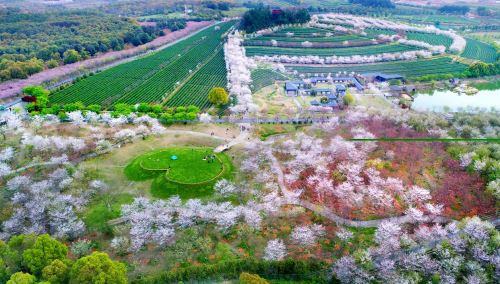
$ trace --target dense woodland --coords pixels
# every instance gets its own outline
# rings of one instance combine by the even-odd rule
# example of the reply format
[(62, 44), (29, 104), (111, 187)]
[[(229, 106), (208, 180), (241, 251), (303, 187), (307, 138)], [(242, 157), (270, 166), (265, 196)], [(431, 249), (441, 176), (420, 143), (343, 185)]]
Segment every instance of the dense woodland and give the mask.
[(93, 56), (98, 53), (113, 50), (121, 50), (127, 45), (140, 45), (146, 43), (163, 34), (162, 30), (157, 27), (142, 27), (134, 20), (127, 18), (121, 18), (92, 11), (73, 11), (42, 13), (21, 13), (16, 9), (9, 9), (0, 10), (0, 79), (5, 80), (23, 78), (47, 68), (52, 68), (62, 64), (69, 64)]
[(308, 22), (310, 18), (309, 12), (305, 9), (286, 9), (272, 14), (271, 8), (262, 5), (258, 7), (249, 11), (244, 14), (241, 23), (241, 28), (247, 32), (251, 33), (262, 29), (270, 27), (279, 25), (292, 24), (302, 24)]
[(455, 14), (464, 15), (470, 11), (470, 9), (468, 6), (460, 5), (446, 5), (439, 8), (438, 11), (443, 14)]
[(372, 7), (385, 8), (395, 8), (395, 6), (392, 2), (391, 0), (349, 0), (349, 3), (356, 4), (360, 4), (364, 6)]

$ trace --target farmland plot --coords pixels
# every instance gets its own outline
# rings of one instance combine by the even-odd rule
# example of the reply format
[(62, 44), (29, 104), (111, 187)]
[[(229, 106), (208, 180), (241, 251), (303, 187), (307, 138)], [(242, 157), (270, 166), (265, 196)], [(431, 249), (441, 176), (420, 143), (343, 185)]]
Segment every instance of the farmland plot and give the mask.
[(406, 61), (385, 63), (364, 65), (348, 66), (322, 67), (296, 66), (287, 66), (288, 69), (295, 70), (301, 73), (321, 74), (343, 72), (369, 73), (380, 72), (390, 74), (399, 74), (411, 78), (413, 78), (433, 74), (442, 74), (463, 72), (467, 67), (467, 65), (452, 61), (449, 57), (436, 58), (436, 59), (412, 61)]
[(476, 60), (480, 60), (486, 63), (495, 63), (498, 59), (498, 52), (494, 47), (490, 45), (474, 39), (467, 38), (467, 44), (465, 49), (461, 56), (467, 58)]
[(335, 48), (288, 48), (266, 47), (251, 47), (249, 46), (245, 47), (247, 56), (283, 55), (296, 56), (306, 56), (310, 55), (321, 56), (341, 56), (364, 55), (376, 55), (384, 53), (390, 53), (410, 51), (420, 49), (416, 47), (397, 44), (388, 44), (384, 45), (380, 45), (357, 47)]
[(88, 78), (82, 80), (50, 96), (50, 102), (63, 104), (80, 101), (86, 104), (101, 104), (105, 106), (113, 105), (116, 101), (131, 103), (150, 102), (158, 102), (169, 92), (173, 91), (177, 83), (181, 81), (204, 64), (206, 59), (210, 57), (222, 43), (221, 37), (235, 22), (217, 24), (221, 29), (211, 27), (173, 45), (153, 54), (109, 69)]
[(432, 45), (442, 45), (448, 48), (450, 47), (453, 41), (451, 38), (443, 35), (440, 35), (415, 32), (407, 32), (408, 41), (409, 40), (413, 40), (420, 41), (428, 43)]
[(193, 105), (197, 106), (201, 109), (207, 108), (211, 105), (208, 99), (208, 92), (214, 87), (225, 87), (227, 84), (227, 73), (225, 67), (225, 63), (223, 50), (220, 50), (212, 59), (191, 77), (189, 81), (185, 84), (167, 100), (166, 105), (169, 106), (186, 106)]
[(252, 72), (251, 76), (252, 80), (252, 91), (257, 91), (267, 86), (274, 84), (275, 81), (280, 80), (284, 80), (289, 79), (280, 73), (273, 70), (267, 69), (256, 69), (256, 70)]

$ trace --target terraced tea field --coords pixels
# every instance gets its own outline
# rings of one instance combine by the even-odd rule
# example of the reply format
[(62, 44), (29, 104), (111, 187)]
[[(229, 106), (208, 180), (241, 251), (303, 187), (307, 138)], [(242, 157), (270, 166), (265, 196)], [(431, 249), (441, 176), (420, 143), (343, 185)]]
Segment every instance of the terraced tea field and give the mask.
[(86, 104), (101, 104), (108, 107), (116, 102), (123, 102), (133, 104), (143, 102), (157, 102), (161, 101), (177, 88), (183, 84), (185, 79), (200, 69), (222, 44), (221, 36), (233, 26), (234, 22), (217, 24), (220, 28), (210, 27), (186, 39), (153, 54), (109, 69), (80, 81), (50, 96), (50, 102), (63, 104), (80, 101)]
[(413, 40), (420, 41), (428, 43), (432, 45), (442, 45), (448, 48), (450, 47), (453, 41), (451, 38), (443, 35), (430, 34), (415, 32), (408, 32), (406, 33), (408, 40)]
[(252, 91), (256, 91), (273, 84), (277, 80), (285, 80), (289, 79), (280, 73), (269, 69), (256, 69), (256, 70), (252, 72), (251, 76), (252, 80)]
[(495, 48), (490, 45), (474, 39), (467, 38), (467, 44), (465, 49), (461, 56), (467, 58), (475, 60), (480, 60), (486, 63), (495, 63), (498, 59), (498, 54)]
[(413, 61), (406, 61), (385, 63), (375, 64), (348, 66), (322, 67), (296, 66), (285, 66), (289, 69), (298, 71), (300, 73), (310, 73), (312, 74), (345, 72), (368, 73), (373, 73), (380, 72), (388, 74), (399, 74), (411, 78), (434, 74), (442, 74), (462, 72), (467, 68), (467, 65), (452, 61), (452, 59), (448, 57), (442, 57), (434, 59)]
[(263, 47), (245, 46), (247, 56), (283, 55), (294, 56), (305, 56), (309, 55), (322, 56), (341, 56), (364, 55), (376, 55), (384, 53), (405, 52), (405, 51), (418, 50), (419, 48), (413, 46), (409, 46), (398, 44), (386, 44), (382, 45), (378, 45), (357, 47), (335, 48), (289, 48), (267, 47)]
[(182, 106), (193, 105), (197, 106), (201, 109), (209, 107), (211, 104), (208, 100), (208, 92), (214, 87), (225, 87), (227, 84), (227, 72), (225, 66), (224, 54), (221, 49), (212, 59), (190, 78), (190, 80), (185, 84), (167, 100), (166, 105), (169, 106)]
[(329, 37), (300, 37), (296, 36), (292, 37), (284, 37), (272, 35), (267, 35), (269, 36), (264, 35), (264, 36), (253, 38), (255, 39), (246, 40), (244, 44), (251, 45), (253, 43), (263, 41), (268, 41), (275, 40), (279, 42), (303, 42), (307, 41), (312, 42), (333, 42), (354, 41), (363, 41), (370, 40), (369, 38), (357, 35), (336, 35)]

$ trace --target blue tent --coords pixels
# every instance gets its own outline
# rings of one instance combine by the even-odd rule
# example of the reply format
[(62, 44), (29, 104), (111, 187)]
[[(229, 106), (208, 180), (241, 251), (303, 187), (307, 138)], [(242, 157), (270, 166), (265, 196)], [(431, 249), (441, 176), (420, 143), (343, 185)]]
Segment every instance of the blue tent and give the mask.
[(170, 157), (172, 161), (173, 160), (177, 160), (178, 158), (178, 157), (174, 155)]

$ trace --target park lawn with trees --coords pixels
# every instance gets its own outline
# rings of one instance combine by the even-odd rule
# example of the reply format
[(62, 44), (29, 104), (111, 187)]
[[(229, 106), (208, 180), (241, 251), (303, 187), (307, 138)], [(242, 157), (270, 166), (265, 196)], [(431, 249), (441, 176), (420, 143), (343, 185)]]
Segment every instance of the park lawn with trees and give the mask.
[[(376, 105), (359, 96), (359, 104), (349, 92), (342, 99), (347, 107), (332, 113), (320, 113), (321, 123), (276, 120), (264, 125), (221, 123), (210, 113), (199, 114), (201, 105), (167, 104), (173, 98), (207, 103), (211, 89), (215, 87), (212, 104), (222, 105), (231, 93), (231, 118), (245, 117), (250, 109), (261, 110), (250, 90), (276, 80), (285, 66), (264, 64), (255, 72), (241, 45), (244, 34), (232, 33), (227, 39), (223, 58), (218, 45), (224, 40), (201, 36), (200, 41), (211, 40), (215, 51), (202, 62), (193, 54), (192, 69), (184, 68), (191, 83), (178, 81), (174, 97), (162, 97), (161, 104), (148, 102), (165, 85), (164, 77), (155, 77), (154, 92), (148, 93), (142, 71), (119, 70), (122, 74), (139, 77), (144, 89), (129, 101), (113, 98), (102, 104), (106, 91), (94, 94), (98, 100), (53, 101), (50, 93), (38, 85), (24, 88), (30, 116), (15, 112), (0, 112), (0, 235), (0, 272), (0, 282), (9, 284), (144, 283), (234, 282), (239, 283), (467, 283), (496, 283), (500, 234), (492, 223), (500, 201), (500, 148), (497, 143), (475, 142), (444, 142), (437, 137), (471, 138), (480, 137), (500, 137), (500, 117), (496, 111), (447, 115), (389, 107), (387, 103)], [(361, 67), (366, 71), (388, 71), (407, 75), (411, 79), (433, 80), (440, 76), (477, 77), (499, 74), (499, 62), (466, 64), (455, 62), (452, 57), (442, 56), (434, 59), (353, 66), (312, 67), (294, 66), (303, 73), (332, 73), (337, 67), (349, 72)], [(197, 44), (193, 39), (154, 63), (168, 76), (177, 68), (161, 66), (168, 60), (178, 61)], [(226, 150), (227, 143), (239, 133), (248, 136)], [(77, 82), (98, 85), (102, 77), (95, 75)], [(226, 10), (225, 5), (204, 2), (203, 7), (212, 10)], [(367, 7), (357, 12), (395, 10), (376, 7)], [(77, 60), (80, 54), (67, 50), (67, 60)], [(218, 79), (199, 87), (200, 93), (191, 91), (208, 78)], [(271, 94), (278, 108), (284, 109), (288, 106)], [(108, 90), (125, 86), (106, 81)], [(135, 14), (129, 4), (115, 3)], [(402, 142), (377, 138), (408, 138)], [(276, 84), (276, 92), (285, 92), (281, 84)], [(216, 147), (225, 148), (223, 153), (213, 153)], [(161, 11), (161, 2), (153, 1), (157, 8)], [(208, 35), (220, 35), (215, 28)], [(298, 114), (286, 111), (288, 118)], [(190, 96), (179, 96), (179, 89)], [(388, 1), (356, 1), (366, 3)]]
[[(15, 159), (9, 160), (3, 149), (1, 157), (9, 167), (16, 169), (24, 165), (21, 160), (47, 161), (64, 153), (68, 154), (68, 161), (80, 165), (81, 159), (102, 145), (102, 139), (119, 146), (96, 159), (94, 166), (72, 168), (68, 165), (67, 174), (74, 180), (68, 188), (44, 187), (44, 183), (13, 180), (10, 175), (3, 181), (8, 187), (21, 186), (17, 191), (24, 194), (29, 202), (41, 200), (38, 204), (50, 204), (43, 213), (43, 221), (28, 214), (37, 208), (14, 203), (20, 199), (4, 196), (1, 218), (3, 223), (2, 233), (11, 234), (34, 225), (55, 234), (71, 234), (61, 238), (71, 244), (71, 254), (83, 258), (89, 255), (83, 248), (104, 250), (114, 259), (131, 264), (127, 279), (139, 283), (162, 283), (169, 282), (237, 279), (242, 272), (254, 273), (265, 279), (326, 283), (333, 270), (335, 278), (347, 283), (355, 277), (344, 274), (343, 267), (358, 269), (358, 251), (387, 248), (391, 241), (381, 237), (390, 227), (415, 240), (415, 249), (421, 245), (421, 237), (428, 229), (440, 231), (442, 227), (413, 224), (396, 225), (383, 223), (369, 228), (351, 228), (332, 221), (314, 208), (325, 207), (344, 217), (354, 216), (354, 220), (376, 221), (387, 216), (398, 216), (413, 207), (407, 214), (429, 213), (423, 201), (431, 200), (430, 209), (439, 211), (441, 205), (445, 217), (459, 218), (472, 215), (488, 216), (494, 209), (493, 193), (495, 180), (493, 159), (497, 156), (495, 147), (458, 149), (448, 156), (445, 143), (372, 142), (368, 143), (348, 141), (352, 137), (422, 137), (430, 129), (444, 131), (455, 136), (486, 135), (487, 131), (496, 131), (496, 117), (473, 114), (469, 117), (458, 117), (451, 122), (431, 113), (417, 113), (388, 108), (378, 113), (352, 107), (339, 113), (347, 124), (339, 125), (336, 117), (323, 124), (295, 127), (291, 123), (280, 136), (270, 137), (261, 143), (252, 131), (252, 140), (229, 151), (225, 156), (235, 162), (231, 174), (201, 188), (181, 187), (161, 187), (159, 178), (152, 177), (151, 189), (144, 189), (145, 183), (127, 181), (124, 175), (104, 176), (105, 171), (113, 170), (122, 172), (127, 163), (110, 161), (104, 169), (97, 166), (115, 153), (124, 161), (146, 153), (152, 148), (161, 150), (160, 143), (168, 148), (174, 145), (199, 146), (209, 142), (191, 134), (192, 126), (175, 126), (187, 132), (179, 134), (162, 133), (161, 128), (150, 119), (138, 118), (130, 112), (129, 119), (83, 122), (71, 111), (67, 123), (27, 121), (21, 123), (26, 127), (22, 134), (8, 132), (8, 147), (15, 147)], [(439, 243), (454, 243), (462, 238), (470, 238), (467, 228), (473, 227), (486, 232), (486, 247), (494, 246), (495, 232), (485, 221), (465, 219), (453, 230), (453, 224), (446, 225), (446, 232), (457, 230), (457, 235), (445, 233), (453, 239), (435, 239)], [(287, 199), (273, 199), (282, 194), (276, 182), (280, 169), (284, 172), (283, 183), (293, 191), (304, 190), (298, 198), (303, 201), (313, 202), (312, 210), (294, 205), (282, 205)], [(36, 171), (27, 171), (26, 175), (62, 184), (67, 176), (58, 169), (41, 167)], [(89, 201), (77, 215), (56, 214), (62, 204), (67, 211), (79, 204), (83, 198)], [(363, 202), (356, 204), (354, 196), (334, 197), (328, 193), (339, 194), (363, 193)], [(443, 268), (446, 263), (425, 249), (422, 256), (426, 255)], [(485, 279), (492, 279), (491, 263), (483, 262)], [(465, 170), (455, 158), (465, 161), (470, 150), (475, 152)], [(393, 247), (395, 255), (403, 255), (401, 261), (409, 261), (404, 248)], [(228, 125), (209, 125), (217, 132), (224, 133)], [(405, 188), (392, 191), (385, 191), (389, 186), (398, 186), (400, 180)], [(347, 184), (355, 180), (356, 190), (343, 191)], [(58, 262), (46, 271), (58, 271), (65, 267)], [(452, 250), (470, 261), (474, 255)], [(471, 272), (461, 271), (452, 276), (461, 279)], [(478, 174), (475, 164), (483, 161), (487, 163)], [(74, 222), (81, 219), (87, 225), (83, 231)], [(475, 247), (484, 241), (471, 240), (470, 248)], [(383, 200), (371, 190), (383, 190)], [(378, 271), (369, 269), (366, 273), (379, 277)], [(15, 278), (33, 278), (28, 275), (16, 274)], [(93, 259), (80, 261), (88, 265), (95, 263)], [(116, 267), (109, 274), (120, 273), (121, 268)], [(378, 258), (370, 261), (369, 265), (378, 265)], [(426, 239), (433, 238), (434, 233), (425, 233)], [(278, 168), (271, 162), (273, 156), (277, 159)], [(127, 147), (135, 147), (136, 152), (127, 152)], [(324, 182), (332, 180), (332, 185), (324, 187)], [(486, 180), (493, 184), (486, 191)], [(98, 221), (97, 214), (108, 215)], [(197, 129), (205, 129), (208, 125), (199, 125)], [(41, 187), (45, 189), (42, 194), (36, 194)], [(144, 135), (157, 135), (155, 140)], [(148, 105), (137, 106), (146, 111)], [(425, 271), (418, 277), (428, 277)], [(83, 148), (72, 148), (83, 143)], [(214, 148), (219, 142), (206, 147)], [(59, 228), (69, 228), (67, 233)], [(1, 127), (13, 127), (10, 123)], [(126, 111), (123, 105), (119, 111)]]

